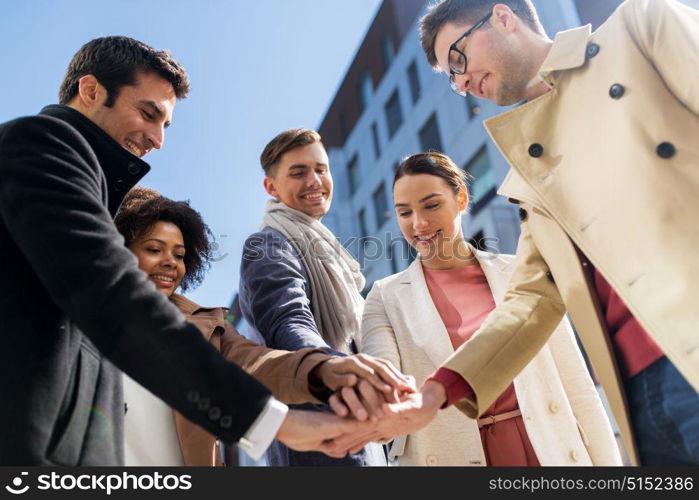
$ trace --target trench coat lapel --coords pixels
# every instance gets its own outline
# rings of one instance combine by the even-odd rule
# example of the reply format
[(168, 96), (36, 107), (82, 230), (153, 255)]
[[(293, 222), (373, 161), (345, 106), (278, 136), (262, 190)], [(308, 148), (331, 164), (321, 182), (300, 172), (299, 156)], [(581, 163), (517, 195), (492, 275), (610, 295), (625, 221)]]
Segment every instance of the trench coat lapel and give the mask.
[(185, 315), (187, 322), (197, 326), (204, 338), (209, 342), (214, 332), (217, 327), (224, 327), (223, 318), (220, 314), (194, 314), (200, 311), (215, 311), (215, 308), (203, 308), (180, 294), (173, 294), (170, 299), (173, 304)]
[(586, 53), (587, 43), (591, 35), (591, 25), (587, 25), (571, 29), (557, 33), (548, 54), (539, 70), (539, 74), (544, 77), (553, 71), (558, 71), (577, 68), (583, 65), (586, 59)]
[(472, 248), (478, 262), (484, 273), (494, 299), (495, 305), (498, 306), (502, 301), (507, 290), (508, 278), (509, 274), (504, 272), (504, 268), (507, 264), (495, 254), (478, 250)]

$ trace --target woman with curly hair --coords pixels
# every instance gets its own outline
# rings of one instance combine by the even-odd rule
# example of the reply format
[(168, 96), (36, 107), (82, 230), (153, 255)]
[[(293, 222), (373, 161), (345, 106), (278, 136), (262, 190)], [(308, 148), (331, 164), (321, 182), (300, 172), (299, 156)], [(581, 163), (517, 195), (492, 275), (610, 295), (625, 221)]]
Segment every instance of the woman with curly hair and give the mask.
[[(139, 268), (146, 273), (147, 277), (184, 315), (186, 320), (196, 325), (207, 340), (229, 361), (235, 362), (269, 388), (277, 399), (288, 404), (321, 403), (328, 391), (356, 383), (359, 377), (366, 378), (376, 386), (386, 387), (383, 380), (389, 381), (398, 374), (385, 372), (378, 365), (371, 365), (371, 369), (355, 358), (340, 358), (328, 355), (317, 349), (306, 349), (295, 352), (268, 349), (244, 338), (225, 320), (226, 310), (220, 307), (210, 308), (200, 306), (176, 292), (188, 290), (200, 284), (209, 266), (213, 251), (210, 238), (211, 232), (200, 216), (187, 202), (171, 200), (148, 188), (136, 187), (127, 196), (115, 220), (116, 226), (125, 239), (125, 243), (138, 259)], [(162, 466), (191, 466), (224, 465), (222, 445), (217, 438), (187, 420), (130, 378), (124, 374), (125, 416), (125, 465)], [(212, 413), (211, 419), (218, 408), (201, 408)], [(374, 358), (361, 358), (371, 364)]]

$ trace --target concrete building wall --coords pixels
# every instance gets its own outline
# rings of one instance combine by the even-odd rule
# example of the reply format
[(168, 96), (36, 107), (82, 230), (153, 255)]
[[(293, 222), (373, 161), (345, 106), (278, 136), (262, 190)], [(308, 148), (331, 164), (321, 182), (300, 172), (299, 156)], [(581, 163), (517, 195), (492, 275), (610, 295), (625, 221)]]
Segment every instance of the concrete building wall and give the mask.
[[(481, 244), (491, 250), (507, 253), (514, 253), (519, 232), (518, 208), (493, 193), (508, 171), (508, 165), (489, 139), (482, 124), (483, 120), (504, 110), (486, 101), (457, 96), (450, 90), (445, 75), (436, 75), (427, 63), (419, 44), (416, 20), (426, 11), (423, 7), (399, 44), (391, 63), (343, 143), (330, 143), (328, 148), (335, 185), (335, 195), (331, 212), (323, 221), (360, 261), (367, 279), (367, 290), (374, 281), (405, 268), (411, 262), (392, 208), (392, 181), (395, 166), (403, 157), (423, 150), (419, 132), (432, 117), (436, 120), (442, 151), (447, 154), (461, 167), (466, 167), (480, 152), (485, 155), (490, 169), (475, 179), (471, 192), (482, 201), (471, 205), (471, 213), (463, 220), (464, 234), (468, 240), (477, 235), (483, 237)], [(558, 31), (581, 25), (575, 0), (535, 0), (540, 12), (540, 18), (547, 32), (552, 36)], [(400, 104), (403, 124), (391, 135), (385, 106), (396, 92)], [(419, 97), (414, 100), (408, 73), (411, 63), (415, 65), (420, 87)], [(377, 190), (381, 190), (389, 208), (386, 214), (378, 214), (374, 198)], [(356, 164), (358, 184), (353, 192), (350, 169), (351, 164)], [(369, 240), (361, 244), (359, 240), (362, 235), (362, 217)], [(377, 131), (380, 154), (376, 154), (372, 127)], [(329, 114), (339, 108), (333, 102)]]

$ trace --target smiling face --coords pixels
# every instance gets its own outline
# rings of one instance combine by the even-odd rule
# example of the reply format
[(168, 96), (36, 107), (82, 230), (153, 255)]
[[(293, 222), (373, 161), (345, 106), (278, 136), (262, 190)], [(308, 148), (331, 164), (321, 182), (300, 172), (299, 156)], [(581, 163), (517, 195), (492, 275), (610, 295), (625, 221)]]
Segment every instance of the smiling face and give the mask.
[(147, 274), (150, 281), (154, 283), (157, 289), (169, 297), (176, 291), (185, 275), (186, 271), (184, 262), (185, 248), (183, 236), (178, 226), (170, 222), (158, 221), (140, 238), (132, 242), (129, 248), (136, 256), (139, 262), (139, 268)]
[(126, 85), (121, 88), (112, 106), (108, 107), (104, 105), (107, 98), (107, 92), (91, 74), (80, 79), (79, 95), (75, 99), (75, 107), (89, 118), (122, 146), (136, 156), (142, 157), (153, 149), (160, 149), (164, 143), (165, 129), (169, 126), (176, 101), (175, 91), (169, 82), (153, 72), (140, 72), (137, 77), (135, 85)]
[[(490, 20), (458, 44), (457, 48), (467, 55), (467, 66), (465, 74), (455, 76), (455, 81), (459, 88), (468, 91), (477, 97), (489, 100), (501, 106), (514, 104), (529, 97), (531, 90), (531, 83), (536, 76), (539, 65), (533, 51), (528, 48), (529, 33), (525, 32), (525, 25), (508, 7), (500, 5), (495, 7)], [(438, 64), (441, 71), (449, 75), (448, 55), (450, 46), (472, 26), (467, 24), (448, 22), (437, 33), (434, 46)]]
[(428, 174), (408, 174), (398, 179), (395, 183), (393, 192), (396, 214), (403, 237), (419, 252), (423, 264), (429, 267), (441, 268), (454, 258), (455, 251), (463, 241), (461, 222), (462, 212), (467, 208), (468, 198), (465, 190), (456, 194), (443, 178)]
[(333, 189), (333, 182), (329, 167), (329, 161), (324, 146), (319, 142), (310, 144), (293, 149), (283, 154), (277, 164), (265, 178), (264, 185), (267, 192), (276, 199), (290, 207), (317, 219), (321, 219), (329, 211), (332, 199)]

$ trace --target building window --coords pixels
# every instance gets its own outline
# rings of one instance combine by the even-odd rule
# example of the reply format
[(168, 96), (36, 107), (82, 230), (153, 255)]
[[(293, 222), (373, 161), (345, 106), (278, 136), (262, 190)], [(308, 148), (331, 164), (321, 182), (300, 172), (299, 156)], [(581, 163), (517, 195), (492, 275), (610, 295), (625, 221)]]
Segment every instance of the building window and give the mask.
[(421, 94), (421, 90), (420, 81), (418, 75), (417, 68), (415, 60), (413, 60), (407, 70), (409, 83), (410, 87), (411, 97), (414, 105), (419, 99)]
[(443, 151), (439, 129), (436, 118), (436, 114), (434, 112), (420, 130), (419, 135), (420, 143), (422, 151), (436, 151), (440, 152)]
[(375, 154), (375, 158), (379, 158), (381, 154), (380, 141), (379, 142), (378, 128), (376, 122), (373, 122), (371, 128), (373, 143), (373, 145)]
[(370, 102), (373, 95), (374, 88), (373, 87), (373, 80), (371, 76), (371, 73), (367, 70), (363, 75), (359, 82), (357, 90), (358, 96), (359, 98), (360, 112), (367, 108)]
[(374, 192), (372, 196), (376, 219), (377, 229), (380, 229), (383, 225), (385, 221), (390, 215), (388, 211), (388, 203), (385, 191), (385, 183), (382, 181), (378, 188)]
[(365, 216), (365, 210), (363, 207), (358, 213), (358, 218), (360, 233), (360, 238), (366, 238), (368, 235), (368, 233)]
[(482, 146), (479, 150), (466, 165), (464, 168), (473, 178), (470, 190), (471, 200), (471, 214), (474, 215), (484, 207), (496, 194), (496, 181), (494, 172), (490, 164), (486, 146)]
[(466, 103), (469, 119), (472, 119), (477, 116), (481, 114), (481, 108), (479, 100), (470, 93), (468, 93), (466, 97)]
[(395, 51), (393, 41), (391, 37), (388, 34), (384, 36), (382, 44), (383, 50), (384, 64), (387, 72), (393, 62)]
[(388, 132), (389, 138), (392, 138), (396, 131), (399, 129), (403, 122), (402, 110), (400, 104), (398, 90), (395, 90), (385, 105), (385, 112), (388, 128)]
[(347, 169), (350, 190), (350, 194), (354, 194), (359, 186), (360, 182), (359, 169), (358, 160), (358, 156), (356, 153), (352, 158), (348, 164)]
[(343, 139), (344, 140), (346, 140), (349, 134), (349, 128), (346, 114), (344, 112), (340, 112), (338, 117), (339, 123), (340, 132)]
[(471, 243), (469, 244), (478, 250), (487, 251), (487, 243), (486, 243), (483, 230), (480, 230), (467, 242)]

